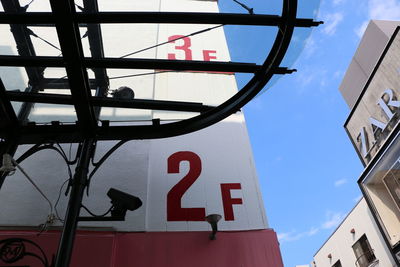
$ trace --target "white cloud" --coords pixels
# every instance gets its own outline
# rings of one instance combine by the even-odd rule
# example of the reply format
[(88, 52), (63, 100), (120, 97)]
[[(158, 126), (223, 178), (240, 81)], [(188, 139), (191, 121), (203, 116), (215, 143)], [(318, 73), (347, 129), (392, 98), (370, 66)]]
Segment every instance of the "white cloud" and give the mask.
[(312, 236), (318, 233), (319, 232), (319, 228), (312, 228), (307, 232), (307, 236)]
[(327, 211), (326, 216), (326, 220), (318, 227), (312, 227), (307, 231), (302, 232), (298, 232), (294, 230), (287, 232), (278, 233), (277, 235), (279, 242), (283, 243), (284, 242), (292, 242), (300, 240), (300, 239), (310, 237), (315, 235), (318, 233), (322, 230), (330, 229), (336, 227), (341, 223), (345, 216), (344, 213)]
[(400, 1), (396, 0), (384, 0), (386, 1), (378, 0), (369, 0), (369, 12), (372, 20), (373, 19), (381, 19), (392, 20), (396, 20), (400, 19)]
[(306, 58), (308, 58), (314, 54), (317, 49), (317, 46), (315, 41), (312, 35), (310, 37), (306, 39), (305, 44), (304, 50)]
[(314, 75), (310, 72), (306, 70), (302, 71), (304, 72), (299, 73), (296, 77), (296, 79), (299, 83), (300, 87), (305, 87), (311, 83), (316, 77), (316, 75)]
[(302, 236), (301, 234), (294, 232), (296, 231), (292, 231), (290, 232), (282, 233), (278, 233), (277, 235), (279, 242), (289, 242), (299, 240)]
[(364, 21), (362, 25), (358, 27), (355, 31), (358, 37), (361, 38), (365, 31), (369, 22), (370, 21)]
[(347, 179), (342, 179), (335, 181), (334, 184), (335, 187), (340, 187), (342, 185), (347, 183)]
[(368, 0), (368, 11), (367, 20), (365, 21), (355, 30), (358, 36), (361, 37), (363, 34), (368, 24), (369, 20), (373, 19), (380, 20), (400, 20), (400, 0), (384, 0), (386, 1), (379, 0)]
[(335, 71), (333, 76), (335, 77), (333, 78), (340, 78), (343, 74), (343, 72), (339, 70), (337, 71)]
[(282, 233), (278, 233), (277, 235), (279, 242), (291, 242), (299, 240), (305, 237), (309, 237), (314, 235), (318, 233), (319, 232), (319, 228), (315, 228), (313, 227), (308, 231), (297, 233), (297, 232), (293, 230), (290, 232)]
[(326, 215), (327, 218), (325, 222), (323, 222), (321, 228), (324, 229), (329, 229), (337, 227), (342, 221), (344, 219), (345, 215), (342, 213), (338, 212), (334, 212), (328, 211)]
[(344, 3), (345, 0), (333, 0), (333, 5), (335, 5), (336, 6), (341, 4)]
[(325, 21), (322, 30), (322, 32), (328, 35), (332, 35), (335, 33), (337, 28), (339, 24), (343, 19), (343, 14), (339, 12), (334, 13), (328, 14), (322, 19)]

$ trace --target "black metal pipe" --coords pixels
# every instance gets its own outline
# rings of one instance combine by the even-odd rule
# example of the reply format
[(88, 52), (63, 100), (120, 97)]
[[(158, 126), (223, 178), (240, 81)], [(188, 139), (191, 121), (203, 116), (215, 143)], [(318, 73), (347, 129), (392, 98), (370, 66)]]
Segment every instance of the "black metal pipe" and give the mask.
[[(40, 86), (41, 90), (48, 89), (69, 89), (70, 87), (69, 83), (67, 78), (45, 78), (41, 81)], [(89, 85), (91, 89), (96, 89), (97, 86), (96, 81), (95, 79), (89, 79)]]
[[(2, 164), (2, 155), (6, 153), (13, 156), (18, 146), (17, 139), (17, 135), (15, 134), (16, 128), (18, 125), (18, 120), (15, 112), (6, 94), (6, 90), (2, 81), (0, 77), (0, 129), (5, 129), (5, 136), (4, 140), (0, 140), (0, 168)], [(0, 190), (5, 179), (8, 173), (4, 173), (0, 172)]]
[[(33, 57), (37, 55), (36, 54), (31, 38), (26, 25), (10, 24), (10, 29), (12, 33), (15, 40), (18, 53), (21, 56), (29, 56)], [(43, 69), (30, 66), (24, 66), (29, 79), (29, 85), (26, 89), (26, 91), (33, 92), (38, 92), (40, 89), (39, 84), (43, 78)], [(6, 13), (14, 13), (20, 14), (24, 13), (23, 9), (20, 5), (19, 1), (0, 0), (4, 9)], [(18, 115), (18, 119), (23, 122), (26, 121), (33, 107), (33, 103), (23, 103), (19, 111)]]
[(53, 12), (56, 16), (56, 28), (63, 56), (62, 60), (66, 63), (66, 67), (65, 67), (69, 81), (71, 93), (74, 102), (74, 106), (78, 120), (81, 122), (80, 126), (85, 135), (91, 136), (95, 127), (97, 126), (97, 120), (96, 120), (93, 108), (90, 104), (89, 99), (91, 95), (87, 71), (82, 64), (82, 59), (84, 55), (79, 28), (72, 18), (76, 12), (75, 9), (74, 1), (70, 0), (66, 1), (50, 0), (51, 7)]
[[(231, 72), (254, 73), (259, 70), (262, 66), (252, 63), (227, 62), (215, 61), (195, 61), (179, 60), (157, 59), (144, 59), (122, 58), (104, 58), (100, 59), (88, 58), (82, 58), (82, 63), (83, 67), (90, 68), (103, 68), (126, 69), (147, 69), (170, 70), (216, 71), (225, 72)], [(29, 66), (66, 67), (64, 58), (46, 56), (28, 57), (14, 56), (0, 55), (0, 66)]]
[[(18, 141), (17, 136), (9, 135), (4, 141), (0, 141), (0, 168), (2, 164), (2, 155), (6, 153), (12, 156), (14, 156), (15, 153), (18, 147)], [(3, 184), (6, 177), (7, 177), (8, 173), (6, 173), (0, 172), (0, 191), (1, 189)]]
[[(134, 109), (161, 110), (195, 112), (204, 112), (213, 108), (213, 106), (203, 105), (202, 103), (178, 101), (159, 100), (143, 99), (134, 99), (130, 100), (109, 98), (105, 97), (91, 97), (89, 100), (93, 106), (104, 107), (129, 108)], [(40, 103), (55, 104), (72, 105), (73, 101), (72, 97), (68, 95), (54, 94), (13, 92), (12, 92), (7, 92), (6, 95), (10, 100), (20, 102), (29, 102)]]
[(77, 226), (84, 192), (87, 183), (88, 177), (89, 165), (94, 147), (93, 145), (94, 139), (85, 139), (83, 143), (80, 156), (77, 165), (72, 183), (72, 187), (66, 213), (63, 230), (60, 241), (55, 262), (55, 267), (68, 267), (71, 259)]
[[(285, 22), (283, 17), (276, 15), (243, 14), (233, 13), (213, 13), (191, 12), (97, 12), (95, 13), (76, 13), (73, 18), (74, 21), (80, 23), (153, 23), (184, 24), (214, 24), (268, 26), (278, 26)], [(18, 24), (48, 24), (55, 23), (56, 17), (51, 12), (43, 12), (27, 13), (21, 14), (0, 12), (0, 24), (7, 24), (11, 23)], [(318, 26), (322, 22), (309, 19), (298, 18), (294, 21), (296, 27), (307, 27)]]
[(197, 61), (159, 59), (142, 59), (120, 58), (107, 58), (103, 59), (85, 58), (83, 64), (89, 68), (95, 68), (100, 67), (128, 69), (147, 69), (170, 70), (179, 70), (208, 71), (234, 72), (253, 73), (260, 69), (260, 66), (253, 63), (224, 62), (218, 61)]
[[(90, 46), (91, 56), (94, 58), (104, 58), (104, 50), (102, 33), (101, 29), (100, 24), (87, 24), (88, 41)], [(96, 83), (96, 92), (95, 96), (104, 97), (108, 95), (109, 81), (108, 76), (105, 68), (93, 68), (92, 71), (94, 72)], [(98, 12), (98, 5), (97, 0), (83, 0), (84, 10), (85, 13), (94, 13)], [(102, 108), (98, 106), (94, 107), (94, 111), (96, 119), (98, 119)]]
[(18, 120), (15, 112), (7, 96), (7, 92), (1, 79), (0, 77), (0, 128), (10, 129), (18, 125)]

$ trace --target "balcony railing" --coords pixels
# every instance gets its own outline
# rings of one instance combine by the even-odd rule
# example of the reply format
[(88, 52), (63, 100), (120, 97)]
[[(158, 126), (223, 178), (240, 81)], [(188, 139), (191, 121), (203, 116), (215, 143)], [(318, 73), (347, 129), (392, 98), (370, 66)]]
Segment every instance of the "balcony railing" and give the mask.
[(376, 258), (373, 250), (372, 250), (365, 252), (365, 253), (358, 257), (355, 263), (355, 266), (360, 267), (371, 267), (378, 266), (379, 262)]

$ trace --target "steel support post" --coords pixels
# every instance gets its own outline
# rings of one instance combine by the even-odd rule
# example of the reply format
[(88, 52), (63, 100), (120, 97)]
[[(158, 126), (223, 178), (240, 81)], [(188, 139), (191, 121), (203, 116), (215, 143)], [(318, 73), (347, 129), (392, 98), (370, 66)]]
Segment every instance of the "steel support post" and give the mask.
[(59, 245), (55, 262), (55, 267), (68, 267), (70, 263), (74, 242), (76, 229), (77, 229), (78, 218), (80, 213), (81, 205), (84, 192), (88, 179), (88, 175), (89, 165), (94, 147), (93, 145), (94, 141), (93, 139), (85, 139), (83, 143), (81, 151), (73, 179), (69, 201), (65, 217), (64, 226)]
[[(6, 153), (11, 155), (13, 157), (18, 147), (18, 145), (17, 138), (9, 138), (2, 141), (0, 139), (0, 168), (2, 164), (1, 162), (2, 160), (2, 155)], [(6, 173), (0, 172), (0, 191), (3, 184), (6, 177), (7, 177), (8, 173)]]

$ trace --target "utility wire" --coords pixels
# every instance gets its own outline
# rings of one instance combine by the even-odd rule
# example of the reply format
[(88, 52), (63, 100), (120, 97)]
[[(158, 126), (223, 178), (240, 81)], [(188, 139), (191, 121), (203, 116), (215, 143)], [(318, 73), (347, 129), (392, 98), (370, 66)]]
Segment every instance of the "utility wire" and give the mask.
[(136, 51), (122, 56), (119, 58), (124, 58), (138, 53), (152, 49), (160, 46), (163, 45), (188, 37), (196, 35), (224, 26), (226, 24), (221, 24), (216, 26), (208, 28), (198, 31), (192, 33), (181, 37), (177, 38), (161, 43), (155, 45), (142, 49)]
[(253, 8), (251, 8), (244, 4), (236, 0), (232, 0), (241, 6), (248, 11), (250, 15), (253, 15), (254, 13)]
[(50, 207), (50, 215), (53, 214), (53, 206), (51, 202), (47, 197), (35, 183), (30, 177), (18, 163), (13, 159), (12, 158), (12, 163), (21, 171), (28, 180), (35, 188), (43, 197), (48, 203)]
[(85, 12), (85, 9), (81, 6), (79, 6), (79, 5), (75, 3), (75, 6), (79, 8), (78, 9), (82, 11), (83, 12)]
[(60, 187), (57, 199), (54, 206), (55, 214), (58, 220), (62, 223), (65, 221), (59, 216), (57, 205), (58, 206), (61, 196), (63, 188), (68, 181), (70, 181), (70, 178), (69, 178), (65, 180)]
[(26, 11), (29, 7), (35, 0), (31, 0), (29, 3), (22, 7), (21, 8), (23, 12), (27, 12)]
[(86, 210), (91, 216), (96, 217), (104, 217), (111, 212), (111, 211), (114, 206), (111, 206), (108, 211), (103, 214), (99, 215), (97, 215), (95, 214), (88, 209), (85, 205), (81, 204), (82, 208)]
[(167, 70), (165, 71), (160, 71), (150, 72), (138, 74), (127, 75), (111, 77), (110, 76), (109, 80), (116, 79), (125, 78), (141, 76), (152, 75), (163, 73), (174, 72), (182, 72), (178, 70)]
[(31, 29), (27, 28), (26, 28), (29, 35), (33, 36), (41, 40), (54, 48), (60, 51), (61, 51), (61, 49), (50, 42), (41, 37), (34, 33)]

